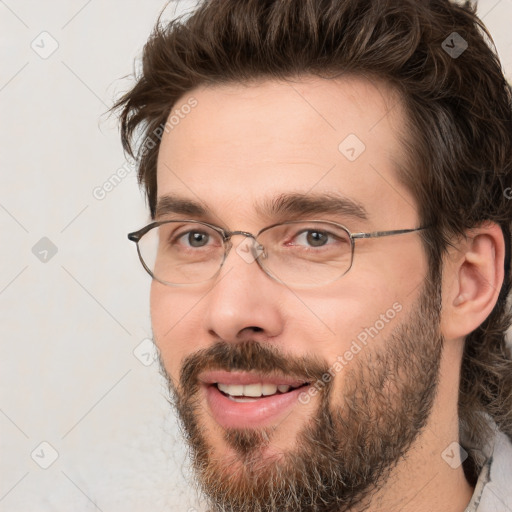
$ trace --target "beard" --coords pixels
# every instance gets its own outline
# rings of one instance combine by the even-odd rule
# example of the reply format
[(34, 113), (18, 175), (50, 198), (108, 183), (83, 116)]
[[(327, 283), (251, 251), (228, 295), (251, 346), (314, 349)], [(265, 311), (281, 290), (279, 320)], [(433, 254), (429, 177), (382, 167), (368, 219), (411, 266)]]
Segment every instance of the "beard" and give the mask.
[[(314, 357), (298, 357), (283, 353), (271, 345), (251, 340), (239, 343), (220, 342), (185, 358), (180, 375), (179, 386), (175, 387), (160, 358), (161, 373), (167, 381), (173, 404), (181, 421), (191, 452), (194, 473), (212, 512), (336, 512), (368, 510), (372, 496), (385, 485), (393, 469), (404, 457), (427, 423), (436, 396), (443, 339), (439, 332), (440, 303), (440, 280), (426, 281), (421, 294), (406, 320), (396, 326), (389, 335), (364, 347), (337, 377), (324, 384), (318, 395), (318, 407), (295, 437), (294, 448), (272, 456), (263, 456), (264, 449), (272, 443), (272, 435), (279, 425), (268, 428), (224, 429), (224, 441), (230, 449), (220, 453), (209, 441), (208, 430), (202, 424), (204, 407), (199, 400), (199, 374), (208, 369), (236, 370), (299, 377), (308, 382), (319, 382), (331, 365)], [(342, 397), (334, 401), (334, 391)]]

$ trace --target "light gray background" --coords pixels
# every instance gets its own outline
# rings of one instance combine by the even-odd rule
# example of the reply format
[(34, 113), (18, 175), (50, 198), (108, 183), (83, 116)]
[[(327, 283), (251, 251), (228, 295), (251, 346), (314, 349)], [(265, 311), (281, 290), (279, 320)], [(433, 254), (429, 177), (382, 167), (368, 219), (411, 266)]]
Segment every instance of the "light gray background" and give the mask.
[[(0, 304), (1, 343), (0, 348), (0, 512), (65, 510), (115, 512), (200, 511), (194, 492), (186, 482), (186, 451), (165, 397), (165, 390), (145, 340), (151, 336), (148, 299), (149, 277), (144, 273), (125, 233), (143, 226), (149, 218), (133, 170), (100, 201), (92, 193), (121, 168), (130, 169), (121, 150), (115, 119), (101, 117), (117, 94), (128, 89), (131, 81), (119, 79), (133, 71), (133, 64), (165, 2), (124, 0), (55, 0), (51, 2), (0, 0), (0, 227), (1, 231)], [(512, 80), (512, 0), (481, 0), (479, 11), (494, 37), (508, 76)], [(39, 241), (46, 236), (58, 251), (53, 255), (48, 241)], [(51, 56), (46, 56), (57, 43), (58, 47)], [(165, 11), (172, 15), (174, 4)], [(188, 5), (180, 3), (178, 13)]]

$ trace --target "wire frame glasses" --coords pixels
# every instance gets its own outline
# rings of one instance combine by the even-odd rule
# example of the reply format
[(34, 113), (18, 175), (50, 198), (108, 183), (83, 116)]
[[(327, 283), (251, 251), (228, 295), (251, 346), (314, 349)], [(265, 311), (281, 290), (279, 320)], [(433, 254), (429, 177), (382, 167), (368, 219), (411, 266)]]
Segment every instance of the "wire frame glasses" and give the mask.
[(239, 234), (245, 238), (236, 246), (236, 252), (247, 263), (256, 262), (267, 275), (279, 282), (291, 287), (310, 287), (328, 284), (340, 278), (349, 271), (353, 263), (355, 240), (361, 238), (375, 238), (421, 231), (424, 227), (366, 233), (352, 233), (344, 226), (335, 222), (318, 220), (305, 221), (301, 220), (284, 222), (266, 227), (256, 235), (241, 231), (228, 231), (216, 225), (194, 220), (170, 220), (152, 223), (137, 231), (128, 234), (128, 238), (137, 244), (139, 258), (146, 271), (157, 281), (170, 286), (183, 286), (201, 283), (214, 278), (220, 271), (233, 245), (232, 237)]

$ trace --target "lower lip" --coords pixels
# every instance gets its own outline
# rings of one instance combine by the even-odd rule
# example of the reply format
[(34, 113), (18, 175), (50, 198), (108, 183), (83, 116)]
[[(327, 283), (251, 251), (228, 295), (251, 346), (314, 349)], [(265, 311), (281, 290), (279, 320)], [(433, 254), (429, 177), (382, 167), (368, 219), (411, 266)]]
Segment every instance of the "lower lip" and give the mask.
[(308, 386), (301, 387), (282, 394), (277, 394), (272, 396), (262, 397), (249, 402), (237, 402), (232, 400), (218, 390), (217, 385), (208, 385), (206, 388), (206, 400), (216, 422), (221, 426), (225, 428), (251, 428), (269, 426), (284, 418), (291, 410), (294, 406), (301, 405), (298, 399), (302, 393), (307, 392)]

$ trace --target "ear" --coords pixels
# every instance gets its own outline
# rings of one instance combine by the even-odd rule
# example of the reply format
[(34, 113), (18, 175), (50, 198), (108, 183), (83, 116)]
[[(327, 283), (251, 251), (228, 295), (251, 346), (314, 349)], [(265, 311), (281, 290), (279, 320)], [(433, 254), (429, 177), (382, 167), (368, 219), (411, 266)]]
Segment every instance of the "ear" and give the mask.
[(505, 243), (501, 228), (496, 223), (487, 223), (479, 227), (468, 231), (466, 238), (456, 244), (456, 250), (450, 250), (443, 264), (443, 309), (441, 317), (441, 331), (445, 339), (458, 339), (466, 336), (482, 324), (492, 311), (497, 301), (504, 278)]

